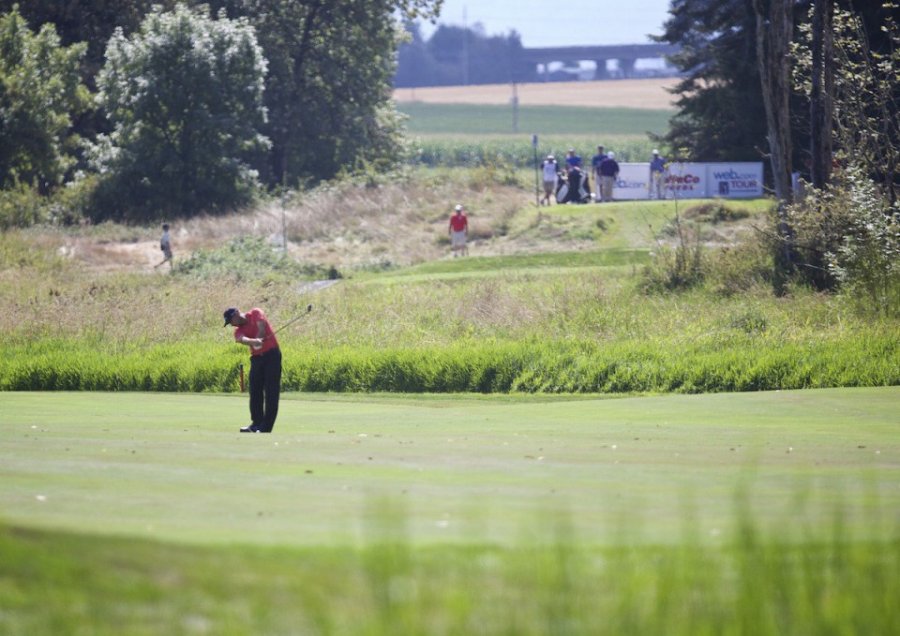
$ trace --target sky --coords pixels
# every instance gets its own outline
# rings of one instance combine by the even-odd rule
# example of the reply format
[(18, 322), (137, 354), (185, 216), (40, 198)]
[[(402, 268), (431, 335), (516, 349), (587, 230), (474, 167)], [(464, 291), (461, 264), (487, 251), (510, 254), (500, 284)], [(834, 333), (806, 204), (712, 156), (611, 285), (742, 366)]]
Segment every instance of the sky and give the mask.
[[(506, 35), (514, 29), (520, 35), (523, 46), (527, 48), (538, 47), (648, 43), (647, 34), (659, 34), (667, 17), (670, 0), (444, 0), (439, 24), (474, 27), (478, 22), (483, 26), (485, 35)], [(435, 27), (426, 23), (421, 25), (422, 35), (429, 38)]]

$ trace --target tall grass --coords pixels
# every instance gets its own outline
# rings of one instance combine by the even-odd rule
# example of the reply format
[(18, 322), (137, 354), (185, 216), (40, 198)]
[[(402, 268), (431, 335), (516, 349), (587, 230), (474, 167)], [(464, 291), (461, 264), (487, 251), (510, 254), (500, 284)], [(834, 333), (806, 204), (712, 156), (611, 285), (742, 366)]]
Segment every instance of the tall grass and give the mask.
[[(453, 344), (410, 348), (358, 346), (287, 345), (281, 386), (287, 391), (322, 391), (596, 393), (745, 391), (850, 386), (880, 386), (900, 384), (900, 337), (895, 332), (795, 343), (761, 341), (749, 334), (681, 343), (671, 341), (606, 343), (567, 341), (482, 342), (468, 338)], [(93, 343), (77, 340), (46, 339), (37, 345), (12, 345), (0, 361), (0, 390), (237, 391), (238, 367), (247, 361), (235, 345), (184, 342), (125, 348), (112, 355)]]
[[(689, 292), (645, 295), (639, 289), (641, 268), (669, 237), (654, 230), (671, 219), (671, 202), (522, 208), (518, 187), (479, 186), (473, 170), (437, 169), (408, 188), (394, 183), (373, 190), (342, 184), (314, 193), (290, 206), (287, 229), (313, 253), (356, 264), (340, 272), (311, 260), (298, 264), (273, 251), (264, 239), (230, 242), (228, 232), (253, 233), (254, 222), (269, 232), (276, 212), (269, 210), (258, 219), (236, 219), (219, 235), (203, 220), (188, 229), (211, 232), (217, 247), (182, 256), (173, 276), (105, 271), (64, 255), (70, 238), (57, 231), (11, 231), (0, 236), (0, 302), (11, 315), (0, 361), (0, 389), (120, 389), (180, 391), (236, 390), (236, 368), (245, 354), (220, 324), (224, 307), (262, 307), (278, 327), (313, 302), (316, 311), (279, 337), (286, 354), (286, 388), (304, 390), (602, 392), (734, 390), (896, 384), (900, 366), (896, 319), (860, 316), (838, 298), (795, 287), (787, 298), (774, 299), (766, 286), (764, 253), (723, 250), (723, 266)], [(449, 260), (435, 236), (446, 237), (447, 202), (429, 201), (435, 191), (474, 200), (472, 253), (488, 255)], [(701, 210), (691, 223), (708, 223), (724, 240), (727, 227), (759, 214), (768, 203)], [(97, 227), (72, 230), (77, 237), (94, 236), (98, 242), (139, 240), (146, 228)], [(311, 293), (308, 279), (344, 276), (339, 284)]]
[(720, 546), (708, 546), (687, 516), (682, 540), (669, 547), (634, 547), (627, 542), (603, 549), (571, 542), (564, 517), (554, 522), (539, 522), (528, 533), (538, 539), (525, 547), (439, 545), (415, 547), (406, 534), (403, 506), (378, 501), (374, 506), (366, 544), (358, 548), (266, 549), (244, 547), (196, 548), (120, 538), (84, 536), (0, 526), (0, 631), (7, 634), (121, 633), (312, 634), (542, 634), (641, 635), (752, 634), (756, 635), (855, 634), (886, 636), (900, 631), (900, 545), (895, 528), (881, 525), (887, 532), (870, 541), (857, 541), (845, 531), (845, 514), (836, 509), (827, 540), (807, 543), (789, 520), (769, 534), (761, 530), (743, 506), (736, 509), (736, 532)]

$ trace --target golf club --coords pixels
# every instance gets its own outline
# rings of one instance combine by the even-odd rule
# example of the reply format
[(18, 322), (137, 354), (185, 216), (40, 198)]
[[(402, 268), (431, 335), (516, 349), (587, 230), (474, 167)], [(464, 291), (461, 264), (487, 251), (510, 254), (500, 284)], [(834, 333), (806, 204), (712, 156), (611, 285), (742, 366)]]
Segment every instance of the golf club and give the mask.
[(279, 332), (302, 318), (312, 311), (313, 306), (314, 305), (310, 304), (306, 306), (306, 311), (292, 319), (274, 331), (273, 335)]
[[(285, 328), (296, 322), (308, 314), (312, 311), (313, 306), (314, 305), (310, 304), (306, 306), (306, 311), (297, 316), (286, 323), (277, 329), (270, 335), (265, 336), (263, 339), (271, 337), (283, 330)], [(250, 345), (254, 350), (258, 350), (262, 348), (262, 344), (258, 345)]]

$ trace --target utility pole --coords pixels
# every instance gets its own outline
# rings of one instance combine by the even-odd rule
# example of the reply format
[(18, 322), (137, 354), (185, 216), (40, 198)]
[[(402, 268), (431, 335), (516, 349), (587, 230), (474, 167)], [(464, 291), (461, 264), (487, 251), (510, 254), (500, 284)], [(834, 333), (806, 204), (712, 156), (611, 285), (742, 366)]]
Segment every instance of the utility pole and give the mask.
[(532, 144), (534, 156), (535, 185), (536, 204), (539, 209), (540, 207), (540, 195), (539, 174), (537, 150), (538, 144), (538, 135), (533, 133), (532, 140)]
[(463, 84), (467, 86), (469, 83), (469, 47), (468, 42), (469, 38), (469, 34), (467, 22), (467, 8), (464, 4), (463, 11), (463, 24), (464, 28), (463, 37), (463, 50), (462, 55), (463, 69)]
[(517, 84), (515, 80), (512, 81), (512, 96), (511, 100), (512, 110), (512, 126), (514, 134), (518, 132), (518, 128), (519, 100), (517, 92)]

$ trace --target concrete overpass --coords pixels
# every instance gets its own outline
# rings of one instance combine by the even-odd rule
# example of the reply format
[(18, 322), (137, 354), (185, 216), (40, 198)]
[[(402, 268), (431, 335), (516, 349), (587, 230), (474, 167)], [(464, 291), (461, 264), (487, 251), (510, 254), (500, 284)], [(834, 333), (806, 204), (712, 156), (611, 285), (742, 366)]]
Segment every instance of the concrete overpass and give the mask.
[(550, 47), (538, 48), (523, 48), (520, 59), (523, 64), (535, 67), (541, 63), (545, 69), (550, 62), (561, 62), (568, 66), (583, 60), (594, 61), (597, 65), (594, 79), (603, 79), (607, 77), (606, 61), (616, 59), (625, 77), (630, 77), (633, 73), (635, 61), (640, 58), (662, 58), (679, 52), (679, 47), (669, 44), (652, 43), (646, 44), (590, 46)]

